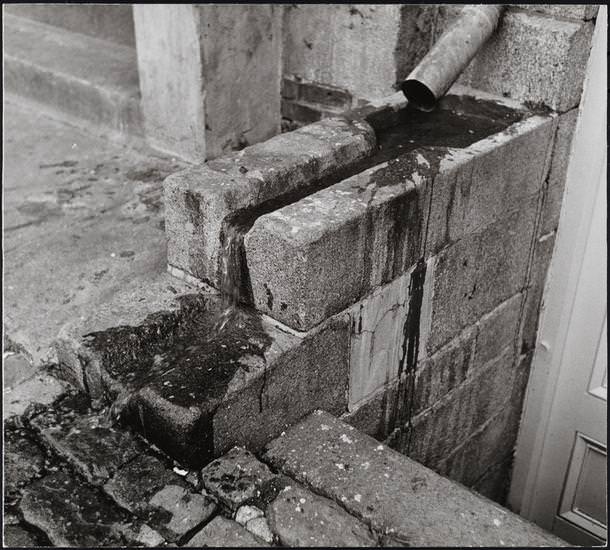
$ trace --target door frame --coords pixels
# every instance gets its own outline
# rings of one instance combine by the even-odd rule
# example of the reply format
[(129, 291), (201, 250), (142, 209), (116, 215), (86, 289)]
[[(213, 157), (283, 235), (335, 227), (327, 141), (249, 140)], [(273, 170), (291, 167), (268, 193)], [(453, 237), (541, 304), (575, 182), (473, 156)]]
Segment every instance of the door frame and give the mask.
[[(576, 295), (600, 178), (600, 173), (606, 162), (607, 24), (607, 7), (600, 5), (592, 43), (566, 177), (566, 183), (556, 242), (546, 281), (535, 350), (522, 417), (508, 502), (511, 509), (529, 519), (540, 522), (535, 509), (538, 493), (538, 479), (541, 472), (543, 455), (560, 376), (567, 366), (562, 364), (563, 348), (569, 328), (570, 318)], [(549, 530), (553, 525), (541, 525)]]

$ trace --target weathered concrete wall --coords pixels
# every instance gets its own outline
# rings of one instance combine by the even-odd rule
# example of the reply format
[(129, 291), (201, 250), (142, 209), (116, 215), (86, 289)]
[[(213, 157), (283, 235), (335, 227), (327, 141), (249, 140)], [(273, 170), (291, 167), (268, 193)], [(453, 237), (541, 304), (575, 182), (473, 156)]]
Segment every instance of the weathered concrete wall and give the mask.
[(284, 75), (312, 82), (331, 85), (348, 90), (353, 96), (365, 98), (381, 97), (393, 93), (396, 80), (402, 76), (411, 56), (411, 61), (423, 47), (417, 41), (426, 39), (424, 18), (422, 14), (431, 10), (423, 6), (379, 5), (319, 5), (293, 4), (286, 7), (284, 15)]
[(268, 138), (280, 132), (280, 89), (281, 7), (270, 5), (149, 5), (134, 5), (134, 12), (143, 114), (147, 138), (155, 147), (193, 161), (204, 161)]
[(338, 4), (322, 5), (293, 4), (284, 6), (282, 114), (287, 123), (309, 123), (355, 105), (360, 101), (384, 97), (396, 91), (396, 83), (405, 77), (430, 47), (435, 23), (437, 8), (432, 5), (364, 5)]

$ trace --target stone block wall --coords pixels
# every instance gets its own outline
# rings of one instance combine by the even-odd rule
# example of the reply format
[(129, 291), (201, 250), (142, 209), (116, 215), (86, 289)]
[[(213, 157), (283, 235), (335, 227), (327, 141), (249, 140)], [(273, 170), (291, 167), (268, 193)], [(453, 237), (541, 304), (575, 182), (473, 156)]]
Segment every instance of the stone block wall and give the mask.
[[(285, 8), (284, 19), (282, 114), (286, 125), (309, 123), (337, 112), (336, 94), (340, 94), (344, 104), (350, 102), (354, 105), (391, 94), (424, 56), (440, 35), (459, 15), (462, 5), (396, 5), (392, 6), (342, 5), (313, 6), (294, 4)], [(519, 100), (547, 106), (563, 113), (578, 105), (598, 5), (509, 5), (496, 32), (457, 81), (461, 84)], [(305, 94), (294, 94), (295, 87), (316, 90)]]
[[(474, 98), (476, 125), (436, 129), (445, 141), (430, 139), (430, 131), (412, 137), (413, 146), (382, 159), (377, 157), (385, 142), (379, 121), (404, 115), (404, 97), (377, 98), (391, 91), (360, 81), (361, 89), (350, 89), (345, 66), (333, 65), (335, 52), (321, 29), (331, 24), (347, 33), (352, 25), (371, 25), (370, 39), (386, 33), (385, 48), (399, 33), (400, 25), (389, 28), (381, 19), (426, 13), (424, 7), (368, 9), (368, 19), (358, 7), (328, 6), (317, 24), (304, 25), (290, 40), (303, 40), (309, 53), (284, 59), (284, 98), (314, 119), (352, 109), (346, 116), (334, 116), (168, 178), (165, 185), (170, 268), (177, 275), (221, 289), (224, 248), (231, 224), (244, 223), (241, 255), (252, 306), (298, 337), (306, 339), (340, 325), (331, 347), (349, 351), (332, 363), (316, 350), (300, 346), (291, 360), (303, 365), (303, 384), (321, 368), (350, 374), (335, 410), (353, 425), (432, 468), (502, 501), (505, 495), (535, 340), (542, 293), (557, 228), (566, 169), (593, 24), (591, 10), (552, 11), (523, 7), (509, 7), (498, 32), (473, 61), (460, 80), (474, 88), (453, 87), (454, 98), (436, 111), (469, 118), (464, 97)], [(456, 6), (440, 6), (426, 32), (435, 37), (456, 13)], [(391, 72), (395, 82), (409, 69), (370, 62), (377, 71), (374, 82), (387, 82)], [(292, 25), (311, 7), (294, 6), (284, 11), (284, 27)], [(489, 130), (468, 140), (452, 140), (452, 135), (473, 134), (484, 119)], [(280, 397), (284, 382), (276, 386), (278, 415), (289, 416)], [(317, 63), (335, 72), (315, 83)], [(298, 74), (299, 62), (311, 72)], [(320, 36), (319, 48), (314, 47), (313, 36)], [(317, 117), (314, 106), (326, 111)]]
[[(561, 193), (576, 110), (564, 114), (531, 112), (516, 102), (457, 87), (457, 94), (474, 94), (482, 113), (495, 104), (497, 109), (509, 109), (512, 119), (469, 145), (419, 147), (360, 172), (358, 163), (372, 154), (382, 135), (366, 119), (331, 118), (275, 138), (266, 143), (170, 177), (165, 183), (170, 262), (175, 273), (219, 287), (222, 233), (236, 212), (249, 210), (254, 216), (244, 235), (243, 246), (253, 303), (256, 308), (314, 347), (297, 346), (286, 364), (298, 362), (302, 368), (277, 367), (267, 381), (265, 403), (277, 403), (268, 411), (284, 419), (290, 417), (284, 397), (296, 371), (303, 388), (318, 387), (307, 380), (324, 376), (333, 381), (348, 376), (334, 411), (350, 423), (430, 467), (502, 501), (507, 484), (534, 344), (540, 299), (558, 220), (557, 198)], [(246, 399), (237, 399), (228, 414), (217, 414), (214, 431), (239, 434), (230, 443), (247, 442), (258, 449), (264, 442), (235, 430), (235, 416), (261, 419), (265, 414), (247, 414)], [(392, 99), (372, 113), (389, 112), (398, 117), (404, 104)], [(327, 333), (331, 326), (342, 327), (324, 344), (317, 335)], [(299, 399), (298, 410), (307, 410), (308, 389)], [(268, 437), (281, 430), (262, 420)], [(319, 190), (319, 183), (332, 176), (337, 182)], [(453, 108), (461, 102), (451, 98)]]

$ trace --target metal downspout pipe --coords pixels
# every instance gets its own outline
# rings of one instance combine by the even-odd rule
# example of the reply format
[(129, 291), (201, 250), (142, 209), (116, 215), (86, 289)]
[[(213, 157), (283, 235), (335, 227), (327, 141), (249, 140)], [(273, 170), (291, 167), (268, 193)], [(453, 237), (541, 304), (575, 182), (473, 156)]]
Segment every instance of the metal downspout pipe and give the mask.
[(467, 5), (462, 10), (461, 14), (441, 36), (418, 65), (400, 85), (401, 89), (411, 105), (423, 111), (432, 111), (436, 101), (442, 97), (470, 62), (482, 46), (494, 32), (504, 9), (504, 5)]

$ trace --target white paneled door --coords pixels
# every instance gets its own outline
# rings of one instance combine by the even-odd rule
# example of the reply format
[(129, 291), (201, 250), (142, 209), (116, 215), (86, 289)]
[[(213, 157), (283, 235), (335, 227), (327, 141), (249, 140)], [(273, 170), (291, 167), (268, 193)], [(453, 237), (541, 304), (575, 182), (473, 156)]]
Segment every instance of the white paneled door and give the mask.
[(515, 461), (509, 504), (516, 511), (573, 544), (590, 546), (604, 544), (607, 538), (607, 256), (606, 229), (607, 208), (606, 177), (606, 91), (607, 9), (603, 5), (599, 11), (583, 95), (568, 168), (566, 188), (555, 249), (545, 290), (544, 303)]

